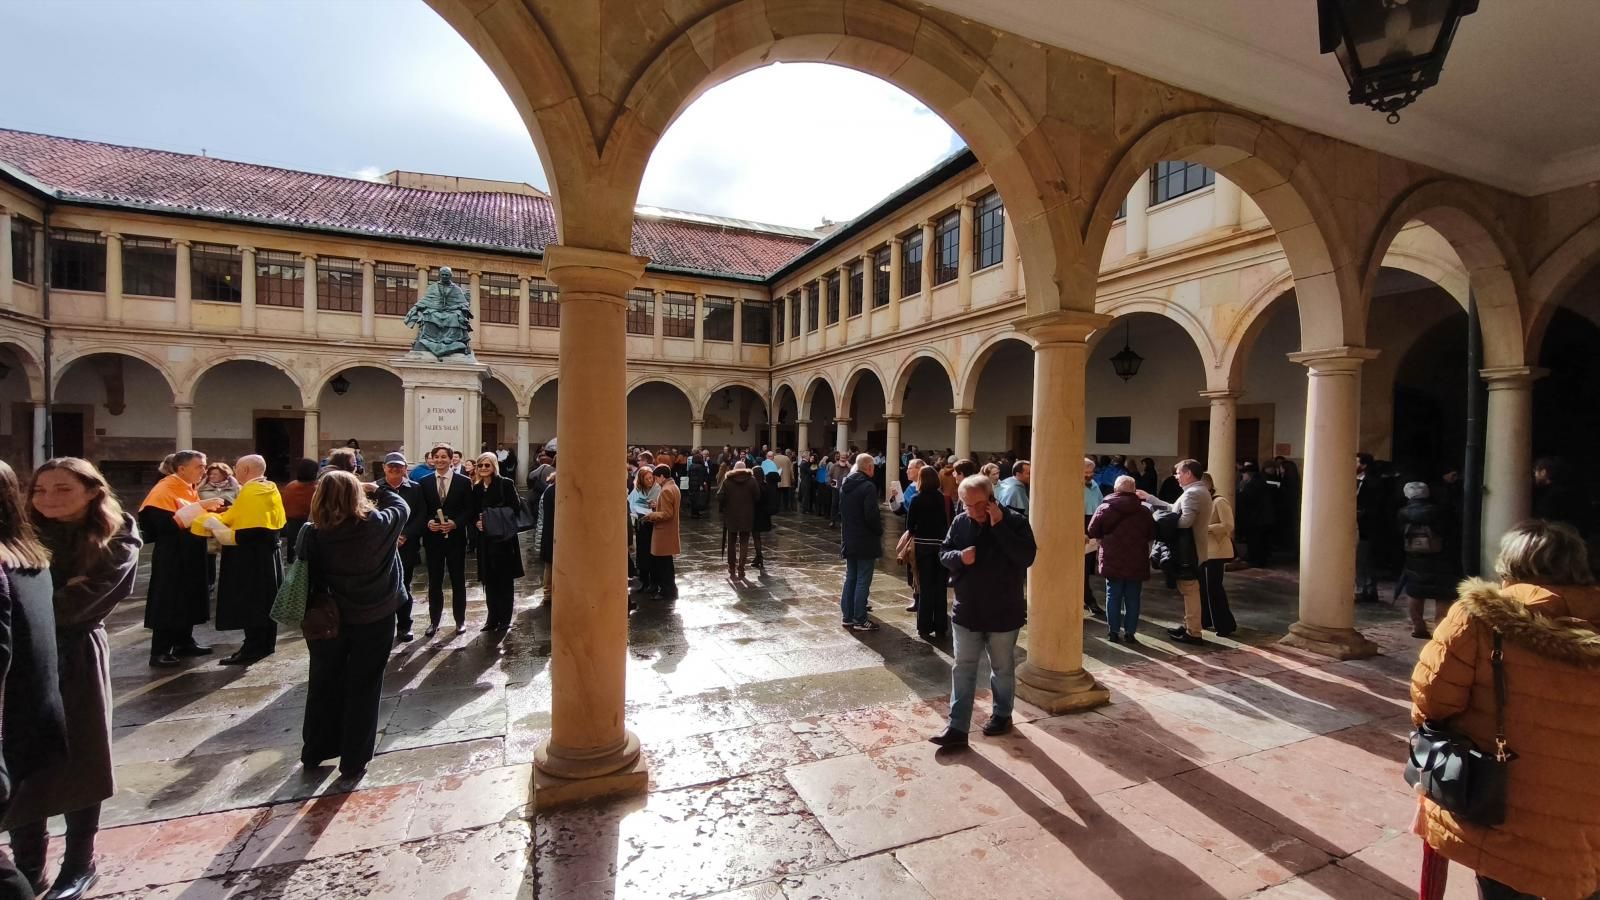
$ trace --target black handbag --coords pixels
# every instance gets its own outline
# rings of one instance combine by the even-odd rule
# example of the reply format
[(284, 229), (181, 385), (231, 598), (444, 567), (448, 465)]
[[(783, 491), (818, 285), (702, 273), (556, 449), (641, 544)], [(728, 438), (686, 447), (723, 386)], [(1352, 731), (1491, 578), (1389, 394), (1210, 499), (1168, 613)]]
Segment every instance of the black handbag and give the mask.
[(1404, 776), (1407, 783), (1415, 787), (1420, 784), (1426, 797), (1465, 823), (1486, 827), (1498, 826), (1505, 821), (1508, 766), (1518, 757), (1507, 748), (1505, 733), (1505, 681), (1501, 632), (1495, 630), (1491, 655), (1496, 709), (1495, 746), (1491, 752), (1481, 751), (1469, 738), (1453, 732), (1442, 724), (1426, 721), (1411, 734)]

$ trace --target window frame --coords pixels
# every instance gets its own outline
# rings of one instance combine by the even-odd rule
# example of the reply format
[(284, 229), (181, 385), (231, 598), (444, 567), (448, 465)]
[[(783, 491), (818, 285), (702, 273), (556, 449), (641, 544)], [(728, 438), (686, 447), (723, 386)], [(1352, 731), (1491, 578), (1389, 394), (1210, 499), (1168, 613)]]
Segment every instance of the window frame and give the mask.
[[(105, 293), (106, 287), (106, 238), (97, 232), (80, 229), (53, 228), (46, 234), (50, 288), (55, 290)], [(56, 244), (59, 240), (60, 245), (74, 247), (74, 253), (63, 255)], [(64, 277), (69, 271), (81, 277), (74, 279)], [(84, 251), (84, 247), (96, 247), (98, 252)], [(99, 286), (94, 286), (97, 278)]]
[(888, 305), (890, 298), (892, 267), (891, 248), (886, 245), (873, 251), (873, 299), (872, 308), (877, 309)]
[[(418, 283), (418, 268), (414, 265), (385, 262), (374, 262), (374, 311), (376, 315), (404, 317), (419, 298)], [(405, 281), (403, 286), (395, 282)]]
[(529, 282), (529, 327), (550, 328), (559, 329), (560, 321), (559, 288), (556, 284), (541, 277), (530, 277)]
[(479, 317), (483, 323), (515, 326), (518, 322), (521, 293), (518, 276), (508, 273), (482, 272), (479, 276)]
[(361, 310), (361, 301), (363, 273), (358, 259), (319, 255), (316, 259), (316, 290), (318, 311), (338, 312), (359, 314)]
[(902, 248), (902, 299), (922, 293), (921, 276), (922, 262), (926, 249), (923, 245), (923, 232), (919, 227), (903, 239)]
[[(1164, 160), (1156, 163), (1149, 171), (1150, 197), (1150, 206), (1154, 207), (1201, 191), (1215, 184), (1215, 171), (1201, 164), (1184, 160)], [(1175, 192), (1163, 193), (1172, 190), (1175, 182), (1180, 186)]]
[[(734, 298), (730, 296), (704, 295), (702, 326), (703, 340), (709, 342), (732, 343), (734, 335), (734, 321), (737, 305)], [(725, 309), (727, 314), (719, 321), (713, 324), (713, 312)]]
[(785, 343), (788, 329), (788, 313), (787, 296), (781, 296), (774, 299), (771, 306), (774, 313), (774, 318), (778, 326), (772, 332), (773, 337), (772, 346), (777, 346)]
[(974, 272), (1002, 264), (1005, 260), (1005, 241), (1004, 237), (1005, 207), (997, 191), (990, 191), (977, 201), (974, 208)]
[(663, 337), (671, 339), (693, 339), (695, 334), (695, 294), (678, 291), (663, 291), (661, 299), (662, 306), (661, 311)]
[(960, 245), (960, 214), (958, 210), (952, 210), (939, 218), (935, 227), (935, 245), (937, 252), (933, 274), (934, 288), (956, 280), (959, 275)]
[(801, 340), (804, 333), (803, 328), (804, 307), (802, 290), (797, 289), (787, 296), (790, 310), (791, 338), (797, 341)]
[(123, 235), (121, 240), (122, 266), (122, 293), (127, 296), (134, 296), (172, 299), (176, 298), (177, 246), (171, 239), (142, 235)]
[(645, 289), (636, 289), (628, 292), (626, 296), (625, 320), (626, 334), (654, 337), (655, 294), (653, 290)]
[(850, 264), (849, 291), (849, 297), (847, 307), (848, 318), (855, 318), (864, 314), (865, 310), (864, 295), (865, 267), (862, 261), (858, 260)]
[[(735, 316), (741, 320), (740, 336), (742, 345), (760, 345), (771, 346), (774, 333), (772, 327), (773, 305), (765, 301), (753, 301), (747, 298), (735, 304)], [(759, 320), (763, 322), (762, 329), (753, 329), (752, 324)], [(757, 339), (754, 335), (757, 330), (765, 330), (766, 334)]]
[(806, 334), (818, 333), (820, 326), (820, 289), (818, 281), (814, 280), (804, 286), (806, 297)]
[[(190, 250), (191, 298), (196, 301), (236, 304), (242, 302), (243, 256), (239, 246), (196, 241), (192, 243)], [(213, 293), (210, 286), (226, 286), (220, 290)]]
[(13, 214), (11, 228), (11, 242), (13, 257), (13, 280), (36, 287), (38, 274), (34, 269), (37, 238), (34, 228), (38, 224), (20, 215)]
[(837, 269), (833, 269), (822, 277), (821, 281), (826, 283), (828, 292), (827, 313), (827, 326), (837, 325), (840, 319), (842, 308), (840, 293), (841, 280)]
[[(268, 306), (276, 308), (302, 308), (304, 303), (305, 257), (288, 251), (268, 250), (258, 250), (256, 257), (256, 280), (257, 306)], [(283, 290), (281, 286), (293, 282), (293, 291)], [(276, 275), (267, 270), (279, 269)]]

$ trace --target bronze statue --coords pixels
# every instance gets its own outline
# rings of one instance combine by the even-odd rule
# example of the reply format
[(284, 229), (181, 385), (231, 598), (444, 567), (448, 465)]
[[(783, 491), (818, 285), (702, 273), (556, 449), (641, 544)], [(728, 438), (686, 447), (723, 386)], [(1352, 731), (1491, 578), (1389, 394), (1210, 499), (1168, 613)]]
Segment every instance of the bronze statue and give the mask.
[(449, 267), (441, 267), (438, 281), (430, 285), (420, 299), (406, 314), (405, 323), (420, 330), (411, 352), (425, 352), (438, 359), (461, 355), (471, 357), (471, 321), (470, 299), (466, 291), (453, 282), (453, 273)]

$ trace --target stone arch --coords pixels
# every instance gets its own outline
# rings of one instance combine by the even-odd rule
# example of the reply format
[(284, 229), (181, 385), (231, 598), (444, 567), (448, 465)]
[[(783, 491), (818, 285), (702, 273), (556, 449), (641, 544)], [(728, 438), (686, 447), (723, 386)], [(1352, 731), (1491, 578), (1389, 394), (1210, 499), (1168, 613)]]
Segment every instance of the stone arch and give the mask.
[(404, 379), (400, 372), (386, 362), (365, 358), (346, 360), (324, 368), (315, 379), (310, 382), (311, 390), (306, 396), (307, 408), (315, 409), (322, 394), (330, 382), (342, 372), (354, 368), (370, 368), (387, 372), (403, 383)]
[(941, 353), (934, 349), (925, 347), (917, 350), (904, 360), (894, 376), (891, 393), (885, 397), (890, 415), (902, 415), (905, 396), (912, 375), (921, 360), (930, 359), (939, 366), (949, 381), (952, 397), (957, 396), (958, 384), (957, 377), (953, 366)]
[(976, 351), (969, 356), (967, 364), (960, 376), (959, 387), (955, 394), (958, 408), (972, 409), (975, 407), (977, 390), (984, 368), (1001, 344), (1016, 342), (1030, 349), (1034, 348), (1035, 342), (1022, 333), (1015, 331), (1002, 331), (989, 336), (980, 343)]
[(523, 408), (526, 414), (531, 416), (533, 412), (533, 404), (539, 393), (548, 385), (554, 384), (558, 381), (559, 371), (553, 369), (543, 375), (537, 376), (527, 390), (526, 403)]
[(136, 359), (149, 365), (161, 376), (169, 388), (176, 404), (179, 395), (177, 378), (155, 357), (140, 349), (124, 345), (116, 346), (96, 346), (81, 348), (59, 359), (53, 369), (52, 376), (52, 391), (60, 386), (63, 376), (73, 364), (90, 356), (103, 355), (125, 356)]
[(1381, 260), (1381, 267), (1397, 269), (1412, 273), (1433, 283), (1452, 297), (1464, 310), (1467, 306), (1470, 289), (1469, 273), (1456, 261), (1441, 259), (1433, 255), (1392, 245)]
[(625, 398), (643, 385), (652, 382), (658, 382), (678, 390), (684, 397), (688, 404), (691, 411), (704, 409), (704, 398), (683, 382), (672, 376), (658, 373), (646, 373), (635, 376), (628, 381), (624, 394)]
[(486, 378), (491, 378), (501, 384), (512, 396), (515, 406), (514, 415), (523, 415), (530, 406), (532, 394), (527, 389), (527, 385), (503, 369), (490, 365), (486, 373)]
[(1286, 293), (1296, 288), (1293, 272), (1285, 271), (1261, 287), (1242, 308), (1224, 336), (1221, 352), (1215, 371), (1223, 378), (1223, 384), (1215, 389), (1233, 389), (1243, 383), (1244, 365), (1274, 303)]
[[(1097, 308), (1097, 312), (1119, 318), (1136, 313), (1150, 313), (1172, 320), (1186, 332), (1194, 343), (1205, 370), (1208, 386), (1218, 389), (1213, 383), (1221, 373), (1216, 344), (1203, 322), (1191, 311), (1181, 305), (1160, 298), (1144, 297), (1129, 297), (1110, 302)], [(1091, 346), (1115, 327), (1115, 321), (1097, 332), (1097, 337), (1091, 337)]]
[(230, 349), (228, 353), (211, 357), (197, 364), (191, 377), (179, 395), (174, 400), (178, 403), (193, 403), (200, 385), (206, 376), (221, 365), (236, 361), (247, 361), (261, 363), (277, 370), (288, 378), (301, 398), (303, 404), (306, 400), (305, 386), (299, 374), (284, 362), (268, 354)]
[(42, 364), (32, 348), (18, 340), (6, 337), (0, 337), (0, 347), (9, 348), (21, 365), (28, 387), (28, 399), (30, 403), (41, 404), (45, 401), (45, 382)]
[(839, 409), (843, 411), (842, 415), (849, 415), (856, 390), (864, 376), (870, 375), (876, 379), (880, 388), (884, 393), (887, 404), (887, 382), (880, 371), (873, 363), (864, 361), (855, 365), (845, 377), (844, 385), (838, 400)]
[(1518, 298), (1525, 295), (1527, 278), (1521, 258), (1489, 196), (1479, 187), (1451, 178), (1423, 182), (1403, 194), (1386, 214), (1368, 252), (1361, 293), (1363, 307), (1370, 304), (1372, 291), (1384, 261), (1385, 253), (1407, 223), (1419, 220), (1440, 234), (1449, 243), (1466, 270), (1478, 310), (1485, 367), (1516, 367), (1524, 364), (1524, 327)]
[(706, 393), (698, 407), (694, 407), (701, 418), (705, 418), (713, 398), (721, 391), (728, 388), (742, 388), (748, 390), (758, 398), (769, 415), (773, 415), (771, 402), (765, 391), (747, 379), (739, 378), (729, 378), (715, 383)]
[(815, 397), (818, 386), (826, 386), (833, 397), (837, 415), (839, 393), (825, 374), (821, 373), (816, 373), (808, 380), (799, 396), (800, 401), (799, 414), (801, 421), (810, 421), (813, 401)]
[(1359, 296), (1359, 268), (1349, 245), (1335, 227), (1339, 220), (1326, 193), (1292, 145), (1264, 120), (1229, 112), (1195, 112), (1174, 116), (1153, 126), (1128, 147), (1108, 177), (1085, 227), (1084, 247), (1089, 259), (1099, 259), (1117, 212), (1135, 182), (1159, 161), (1178, 159), (1201, 163), (1235, 184), (1259, 206), (1276, 233), (1295, 278), (1296, 295), (1301, 311), (1302, 349), (1319, 349), (1356, 343), (1364, 333), (1364, 308), (1352, 299)]
[(1565, 295), (1600, 262), (1600, 218), (1595, 218), (1572, 234), (1538, 265), (1529, 278), (1528, 296), (1526, 350), (1529, 359), (1536, 356), (1551, 318)]

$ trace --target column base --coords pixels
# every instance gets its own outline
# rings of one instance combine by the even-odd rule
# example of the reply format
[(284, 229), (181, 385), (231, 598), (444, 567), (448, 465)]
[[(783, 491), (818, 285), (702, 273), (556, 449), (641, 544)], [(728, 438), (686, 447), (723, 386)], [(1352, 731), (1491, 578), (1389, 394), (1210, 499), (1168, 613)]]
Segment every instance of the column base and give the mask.
[(547, 741), (537, 749), (534, 761), (534, 809), (544, 809), (604, 797), (645, 794), (648, 783), (648, 769), (637, 738), (631, 731), (625, 731), (621, 746), (597, 753), (567, 750)]
[(1058, 672), (1041, 668), (1025, 661), (1018, 669), (1016, 675), (1016, 697), (1053, 714), (1092, 709), (1107, 704), (1109, 700), (1109, 691), (1102, 687), (1086, 672), (1080, 669), (1074, 672)]
[(1291, 625), (1286, 635), (1280, 640), (1281, 644), (1336, 659), (1343, 660), (1372, 657), (1380, 654), (1377, 645), (1353, 628), (1330, 628), (1298, 622)]

